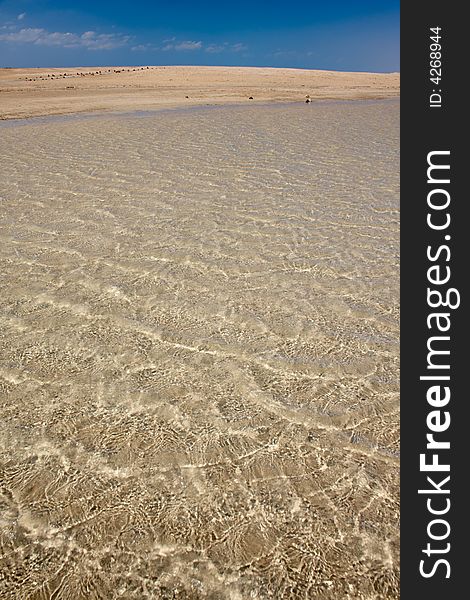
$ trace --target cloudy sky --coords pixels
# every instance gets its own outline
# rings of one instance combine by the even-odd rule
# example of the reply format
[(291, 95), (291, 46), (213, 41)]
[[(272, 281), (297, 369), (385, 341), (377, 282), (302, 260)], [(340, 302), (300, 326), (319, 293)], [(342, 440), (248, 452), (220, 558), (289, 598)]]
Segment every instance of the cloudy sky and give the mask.
[(20, 67), (33, 66), (85, 66), (155, 64), (278, 66), (309, 68), (387, 72), (399, 70), (399, 1), (339, 0), (311, 0), (291, 1), (239, 0), (232, 2), (225, 0), (203, 2), (183, 0), (113, 0), (0, 0), (0, 66)]

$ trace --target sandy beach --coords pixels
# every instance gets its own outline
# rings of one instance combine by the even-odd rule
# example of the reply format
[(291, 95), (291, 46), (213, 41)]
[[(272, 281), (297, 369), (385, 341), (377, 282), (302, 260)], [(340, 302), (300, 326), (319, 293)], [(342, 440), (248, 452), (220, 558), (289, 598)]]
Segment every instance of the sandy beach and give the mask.
[(253, 102), (305, 102), (306, 98), (317, 99), (366, 99), (395, 97), (399, 95), (399, 74), (355, 73), (312, 70), (275, 68), (160, 66), (100, 67), (48, 69), (0, 69), (0, 119), (13, 119), (38, 116), (100, 111), (119, 111), (152, 110), (157, 108), (212, 104), (235, 104)]

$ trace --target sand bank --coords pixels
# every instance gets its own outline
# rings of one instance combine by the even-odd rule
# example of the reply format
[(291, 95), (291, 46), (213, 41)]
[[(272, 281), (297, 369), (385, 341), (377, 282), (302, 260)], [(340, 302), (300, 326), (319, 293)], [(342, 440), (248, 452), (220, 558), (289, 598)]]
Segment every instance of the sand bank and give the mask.
[(387, 98), (399, 95), (399, 74), (354, 73), (295, 69), (232, 67), (197, 67), (179, 66), (115, 67), (81, 67), (54, 69), (0, 69), (0, 119), (9, 119), (99, 111), (121, 111), (144, 110), (191, 105), (296, 101), (305, 102), (307, 96), (313, 99), (358, 99)]

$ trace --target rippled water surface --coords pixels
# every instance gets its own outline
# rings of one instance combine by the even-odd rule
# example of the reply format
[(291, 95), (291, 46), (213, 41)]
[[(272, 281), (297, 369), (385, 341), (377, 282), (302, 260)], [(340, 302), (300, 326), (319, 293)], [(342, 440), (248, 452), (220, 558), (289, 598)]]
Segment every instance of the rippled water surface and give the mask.
[(378, 101), (219, 108), (25, 123), (0, 129), (1, 270), (1, 494), (0, 597), (4, 599), (286, 599), (398, 599), (398, 101)]

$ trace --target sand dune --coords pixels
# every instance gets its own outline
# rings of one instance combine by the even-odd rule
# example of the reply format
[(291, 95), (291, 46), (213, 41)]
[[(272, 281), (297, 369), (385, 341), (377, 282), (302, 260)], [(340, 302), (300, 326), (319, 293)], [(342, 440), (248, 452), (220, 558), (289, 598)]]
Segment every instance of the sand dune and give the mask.
[(185, 105), (294, 101), (305, 102), (307, 96), (313, 99), (338, 99), (387, 98), (399, 95), (399, 74), (353, 73), (295, 69), (228, 67), (195, 67), (181, 66), (115, 67), (81, 67), (54, 69), (0, 69), (0, 119), (9, 119), (80, 112), (150, 110), (162, 107), (174, 107)]

